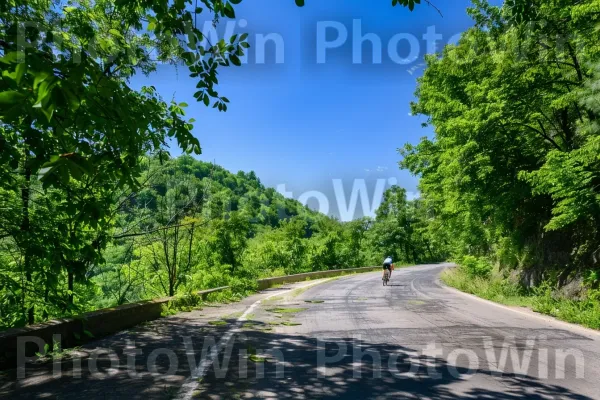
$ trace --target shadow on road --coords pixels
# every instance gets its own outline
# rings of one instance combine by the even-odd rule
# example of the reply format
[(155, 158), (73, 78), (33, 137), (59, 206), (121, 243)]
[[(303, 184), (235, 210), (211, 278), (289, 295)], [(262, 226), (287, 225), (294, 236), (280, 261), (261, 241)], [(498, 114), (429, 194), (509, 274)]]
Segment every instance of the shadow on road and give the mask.
[[(354, 338), (321, 338), (320, 344), (316, 338), (261, 332), (246, 332), (243, 338), (239, 338), (232, 350), (227, 369), (221, 365), (212, 367), (194, 398), (207, 399), (264, 398), (323, 399), (415, 398), (453, 399), (457, 398), (474, 399), (542, 399), (553, 398), (576, 399), (590, 399), (562, 387), (527, 376), (514, 374), (492, 378), (492, 372), (484, 369), (475, 371), (450, 365), (440, 358), (420, 356), (412, 349), (394, 345), (372, 343)], [(484, 375), (488, 380), (496, 379), (501, 381), (502, 390), (492, 390), (477, 386), (477, 382), (469, 382), (475, 375)], [(253, 362), (246, 359), (248, 348), (267, 358), (264, 362)]]
[[(220, 326), (193, 325), (188, 318), (171, 317), (157, 320), (100, 340), (92, 342), (57, 362), (60, 377), (53, 377), (53, 361), (42, 363), (37, 362), (26, 364), (26, 379), (17, 379), (17, 370), (0, 371), (0, 399), (121, 399), (170, 399), (176, 394), (183, 381), (190, 375), (190, 364), (186, 351), (186, 341), (190, 342), (198, 362), (206, 338), (217, 340), (231, 327), (230, 323)], [(108, 355), (107, 350), (114, 353)], [(192, 359), (191, 365), (196, 365)], [(174, 365), (174, 370), (168, 371)]]
[[(424, 397), (439, 399), (543, 399), (547, 398), (590, 399), (546, 381), (523, 375), (506, 375), (492, 378), (491, 372), (485, 369), (475, 371), (449, 365), (444, 359), (420, 355), (411, 348), (351, 338), (323, 338), (319, 343), (318, 338), (269, 332), (270, 326), (258, 321), (249, 321), (243, 330), (198, 383), (199, 387), (193, 398), (208, 399), (272, 398), (315, 399), (417, 398)], [(142, 328), (137, 332), (118, 335), (109, 339), (97, 342), (96, 346), (112, 349), (115, 353), (111, 370), (111, 358), (106, 354), (98, 354), (90, 349), (81, 350), (88, 355), (81, 360), (81, 377), (72, 378), (73, 360), (66, 360), (61, 363), (62, 378), (52, 378), (52, 364), (30, 366), (27, 371), (29, 378), (19, 387), (15, 387), (13, 376), (0, 381), (0, 398), (41, 399), (170, 399), (175, 397), (181, 385), (190, 374), (190, 357), (198, 364), (204, 344), (219, 340), (234, 321), (230, 320), (228, 326), (206, 328), (190, 326), (174, 317)], [(132, 350), (130, 340), (135, 340), (140, 344), (136, 347), (141, 353), (132, 358)], [(186, 341), (194, 345), (194, 354), (187, 354), (185, 345)], [(132, 371), (139, 373), (139, 377), (130, 377)], [(482, 381), (494, 383), (482, 386)], [(503, 387), (499, 391), (488, 387)], [(97, 364), (97, 375), (92, 369)], [(153, 350), (156, 357), (152, 361)]]

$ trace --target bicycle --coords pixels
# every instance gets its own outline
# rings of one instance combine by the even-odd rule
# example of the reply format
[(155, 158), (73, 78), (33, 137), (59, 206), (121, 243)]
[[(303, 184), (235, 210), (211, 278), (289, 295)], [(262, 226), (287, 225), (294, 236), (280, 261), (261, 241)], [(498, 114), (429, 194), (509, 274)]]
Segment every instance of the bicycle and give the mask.
[(390, 278), (390, 271), (386, 269), (384, 272), (383, 279), (382, 277), (383, 282), (383, 286), (387, 286), (389, 282)]

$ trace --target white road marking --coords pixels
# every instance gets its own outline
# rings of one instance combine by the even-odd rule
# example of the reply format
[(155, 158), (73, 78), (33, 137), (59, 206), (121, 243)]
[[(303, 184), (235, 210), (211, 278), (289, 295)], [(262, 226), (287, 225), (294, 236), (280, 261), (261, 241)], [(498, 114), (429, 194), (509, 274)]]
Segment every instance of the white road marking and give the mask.
[(252, 304), (236, 321), (235, 326), (224, 334), (218, 344), (212, 347), (210, 352), (205, 359), (200, 362), (196, 369), (192, 370), (189, 378), (187, 378), (175, 398), (177, 400), (189, 400), (193, 398), (193, 394), (198, 386), (198, 380), (206, 375), (213, 362), (217, 359), (218, 355), (227, 345), (235, 333), (240, 332), (243, 322), (247, 321), (248, 316), (259, 306), (261, 302), (276, 296), (288, 293), (295, 290), (317, 285), (327, 281), (330, 279), (322, 281), (312, 282), (308, 284), (281, 291), (276, 292)]
[(430, 299), (429, 300), (433, 299), (432, 297), (420, 291), (416, 288), (414, 284), (417, 279), (419, 279), (419, 277), (416, 278), (411, 281), (410, 287), (411, 285), (411, 290), (420, 296), (426, 299)]

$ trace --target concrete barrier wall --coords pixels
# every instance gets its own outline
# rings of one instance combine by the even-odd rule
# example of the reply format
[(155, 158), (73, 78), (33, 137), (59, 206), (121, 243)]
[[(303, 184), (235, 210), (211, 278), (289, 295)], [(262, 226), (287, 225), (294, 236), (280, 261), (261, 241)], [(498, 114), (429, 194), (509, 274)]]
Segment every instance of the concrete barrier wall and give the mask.
[(298, 282), (310, 279), (316, 279), (340, 276), (355, 273), (368, 272), (381, 269), (381, 267), (365, 267), (363, 268), (343, 269), (337, 270), (321, 271), (291, 275), (258, 280), (258, 289), (263, 290), (281, 284)]
[[(52, 345), (54, 338), (59, 338), (62, 348), (74, 347), (94, 339), (109, 335), (161, 317), (162, 309), (172, 298), (158, 299), (127, 304), (120, 306), (87, 313), (75, 318), (67, 318), (54, 320), (21, 328), (10, 329), (0, 333), (0, 369), (15, 368), (18, 355), (17, 350), (24, 351), (21, 356), (33, 356), (37, 352), (41, 352), (45, 343)], [(340, 276), (355, 273), (368, 272), (380, 269), (380, 267), (366, 267), (361, 268), (320, 271), (258, 280), (258, 289), (263, 290), (281, 284), (298, 282), (306, 280)], [(196, 293), (204, 298), (210, 294), (228, 289), (230, 287), (221, 287)], [(18, 346), (20, 340), (26, 346)], [(89, 337), (88, 332), (94, 335)]]
[[(47, 343), (51, 347), (55, 337), (60, 340), (62, 348), (74, 347), (94, 339), (109, 335), (161, 317), (163, 306), (174, 298), (164, 298), (127, 304), (117, 307), (104, 309), (86, 313), (78, 317), (59, 319), (21, 328), (10, 329), (0, 333), (0, 369), (16, 367), (19, 347), (23, 352), (21, 356), (33, 356), (37, 352), (42, 352), (43, 344)], [(197, 292), (204, 300), (209, 294), (222, 291), (230, 287), (221, 287), (213, 289)], [(18, 346), (20, 339), (26, 346)]]

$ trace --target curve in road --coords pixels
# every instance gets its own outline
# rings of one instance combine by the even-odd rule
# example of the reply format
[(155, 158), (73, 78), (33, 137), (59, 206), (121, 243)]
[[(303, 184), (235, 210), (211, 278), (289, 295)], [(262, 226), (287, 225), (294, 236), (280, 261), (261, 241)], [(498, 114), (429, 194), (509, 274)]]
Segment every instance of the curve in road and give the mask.
[[(228, 368), (213, 368), (195, 393), (200, 398), (338, 398), (347, 399), (380, 398), (423, 398), (448, 399), (452, 398), (537, 399), (600, 399), (600, 336), (583, 329), (571, 329), (563, 324), (491, 305), (444, 288), (438, 282), (438, 276), (447, 265), (429, 265), (396, 270), (388, 287), (382, 287), (380, 273), (363, 274), (332, 281), (313, 287), (296, 297), (265, 306), (264, 314), (258, 314), (257, 323), (264, 321), (275, 308), (308, 307), (294, 316), (292, 326), (277, 326), (273, 332), (248, 331), (230, 348)], [(249, 350), (263, 357), (257, 362), (248, 362)]]
[(488, 303), (443, 287), (438, 282), (438, 276), (448, 265), (428, 265), (395, 270), (389, 286), (383, 287), (380, 272), (349, 276), (316, 285), (301, 283), (267, 291), (227, 306), (211, 307), (158, 320), (85, 346), (77, 351), (81, 357), (44, 364), (27, 364), (27, 376), (20, 380), (5, 372), (0, 375), (0, 398), (41, 399), (174, 399), (183, 398), (228, 399), (256, 398), (269, 399), (377, 399), (381, 398), (450, 399), (600, 399), (600, 335), (592, 331)]

